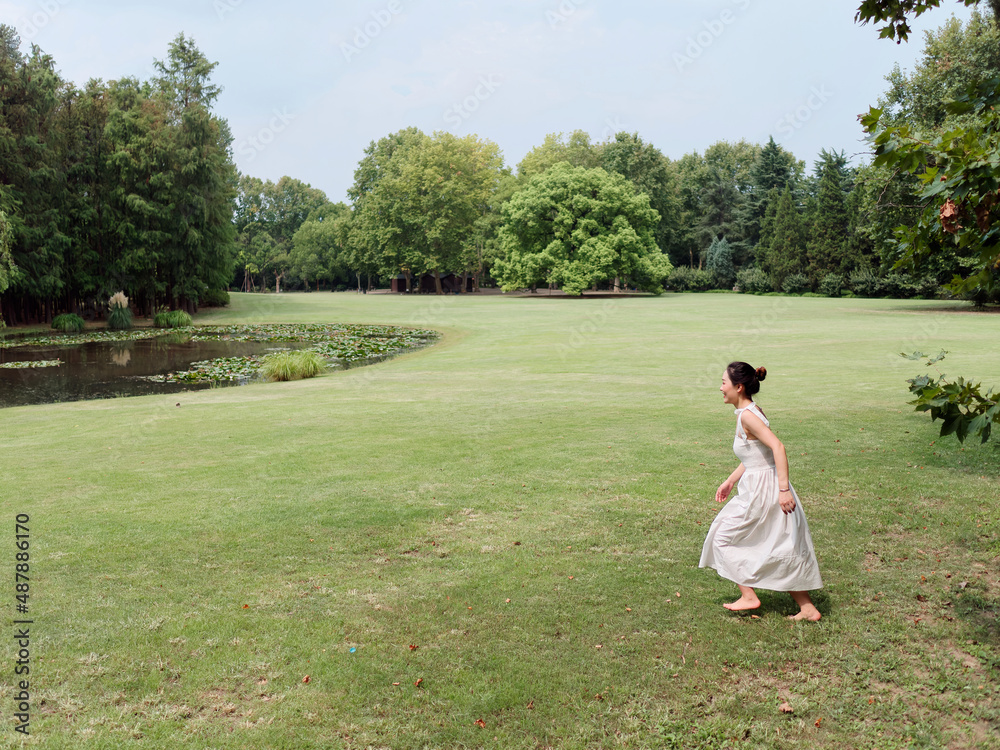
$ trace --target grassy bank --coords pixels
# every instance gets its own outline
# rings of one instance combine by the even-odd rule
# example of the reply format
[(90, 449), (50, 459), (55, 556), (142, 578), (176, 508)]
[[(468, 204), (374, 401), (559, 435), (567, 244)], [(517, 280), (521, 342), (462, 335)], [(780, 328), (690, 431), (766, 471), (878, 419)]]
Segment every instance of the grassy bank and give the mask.
[[(995, 445), (962, 447), (908, 407), (906, 383), (922, 366), (895, 356), (898, 351), (950, 349), (944, 371), (1000, 384), (999, 318), (936, 302), (690, 295), (612, 300), (450, 296), (446, 298), (316, 293), (295, 295), (233, 295), (232, 307), (200, 316), (195, 323), (357, 321), (433, 328), (446, 334), (437, 345), (378, 365), (301, 381), (165, 396), (4, 409), (0, 469), (8, 527), (8, 581), (13, 581), (14, 514), (31, 516), (32, 734), (26, 742), (12, 732), (14, 643), (6, 638), (0, 699), (8, 726), (0, 745), (61, 748), (558, 747), (793, 748), (1000, 747), (999, 449)], [(717, 391), (724, 364), (737, 357), (769, 369), (759, 400), (789, 451), (792, 477), (806, 508), (826, 586), (815, 598), (825, 619), (815, 625), (789, 624), (790, 597), (763, 592), (759, 620), (724, 611), (736, 588), (696, 564), (704, 534), (717, 509), (712, 494), (732, 469), (733, 415)]]

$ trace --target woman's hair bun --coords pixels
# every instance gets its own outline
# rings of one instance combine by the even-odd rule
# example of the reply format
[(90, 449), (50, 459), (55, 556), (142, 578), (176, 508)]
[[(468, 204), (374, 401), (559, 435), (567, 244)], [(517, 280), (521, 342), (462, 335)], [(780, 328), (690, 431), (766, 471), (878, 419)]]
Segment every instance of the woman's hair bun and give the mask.
[(755, 372), (756, 376), (759, 381), (764, 381), (767, 375), (767, 371), (765, 367), (758, 367)]

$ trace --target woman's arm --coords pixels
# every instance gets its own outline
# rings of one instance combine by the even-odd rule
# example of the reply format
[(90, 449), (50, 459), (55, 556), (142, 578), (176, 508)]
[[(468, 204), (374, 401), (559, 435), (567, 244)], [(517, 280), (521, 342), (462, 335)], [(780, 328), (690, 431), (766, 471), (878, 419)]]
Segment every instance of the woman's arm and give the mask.
[(745, 470), (744, 466), (741, 462), (738, 466), (727, 479), (717, 490), (715, 498), (717, 502), (724, 502), (735, 485), (739, 481)]
[(742, 426), (748, 437), (758, 439), (772, 451), (779, 483), (779, 505), (784, 513), (791, 513), (795, 508), (795, 499), (790, 490), (789, 477), (789, 468), (786, 451), (783, 444), (762, 420), (750, 411), (745, 411), (742, 415)]

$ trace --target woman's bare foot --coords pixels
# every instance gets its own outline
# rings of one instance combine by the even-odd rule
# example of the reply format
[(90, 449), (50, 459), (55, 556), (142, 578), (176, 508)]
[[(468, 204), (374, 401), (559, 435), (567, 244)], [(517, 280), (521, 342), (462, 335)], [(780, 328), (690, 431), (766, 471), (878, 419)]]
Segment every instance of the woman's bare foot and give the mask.
[(734, 602), (722, 605), (731, 611), (742, 611), (755, 609), (760, 606), (760, 602), (753, 588), (737, 584), (742, 596)]
[(790, 592), (796, 603), (800, 606), (800, 610), (798, 614), (789, 617), (790, 620), (799, 621), (809, 621), (813, 622), (821, 620), (822, 615), (812, 602), (808, 592), (801, 591), (799, 592)]
[(813, 622), (821, 620), (822, 615), (814, 606), (810, 605), (801, 609), (799, 613), (793, 616), (789, 616), (789, 620), (800, 621), (809, 621)]
[(731, 611), (742, 611), (755, 609), (760, 606), (760, 601), (756, 596), (748, 597), (744, 595), (737, 600), (731, 603), (727, 603), (723, 605), (726, 608)]

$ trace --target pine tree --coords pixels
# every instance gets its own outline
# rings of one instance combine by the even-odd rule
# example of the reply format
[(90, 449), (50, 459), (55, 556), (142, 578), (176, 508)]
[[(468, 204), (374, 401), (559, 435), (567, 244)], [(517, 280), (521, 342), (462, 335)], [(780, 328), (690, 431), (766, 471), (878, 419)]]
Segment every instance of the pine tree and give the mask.
[(780, 289), (783, 281), (790, 274), (803, 272), (805, 268), (806, 253), (805, 246), (805, 231), (800, 213), (793, 200), (790, 188), (786, 187), (782, 193), (775, 208), (773, 234), (769, 245), (761, 259), (764, 270), (771, 276), (775, 289)]
[(795, 190), (801, 165), (790, 152), (786, 151), (770, 137), (768, 142), (762, 149), (750, 172), (752, 185), (740, 212), (739, 219), (746, 246), (752, 251), (762, 241), (763, 223), (769, 207), (769, 201), (778, 198), (783, 190), (787, 187)]
[(816, 163), (816, 175), (819, 181), (815, 198), (815, 206), (807, 252), (808, 261), (807, 272), (814, 285), (828, 273), (849, 274), (858, 263), (849, 251), (850, 245), (849, 238), (850, 218), (847, 207), (847, 200), (850, 190), (850, 178), (844, 153), (829, 152), (824, 149)]

